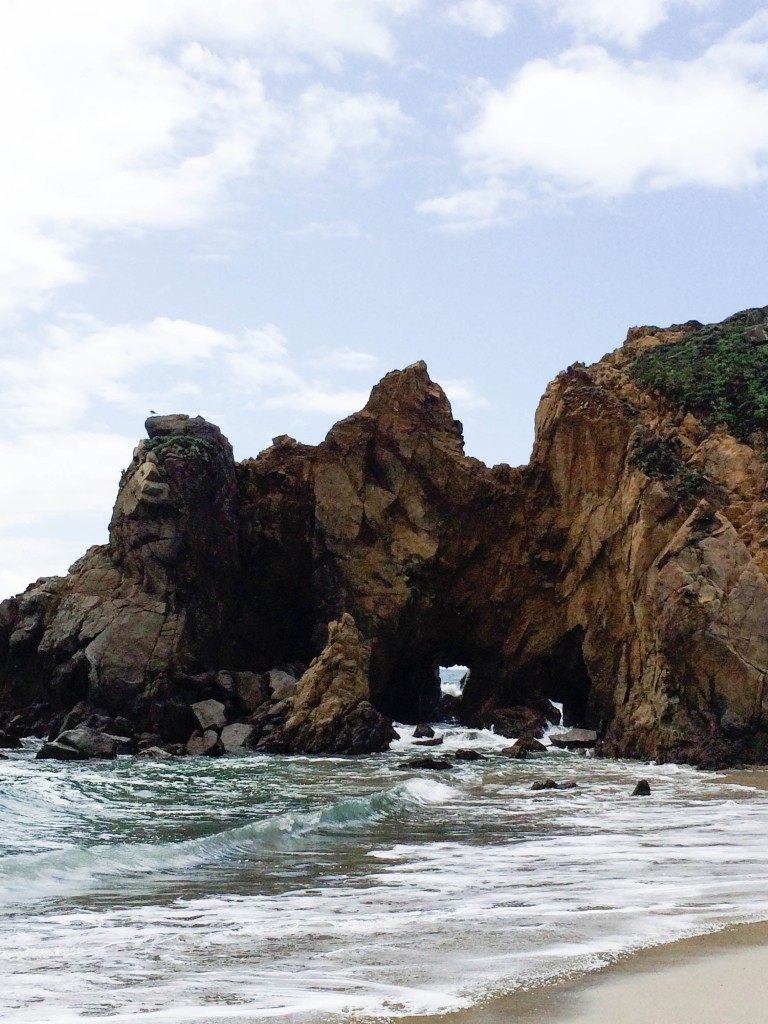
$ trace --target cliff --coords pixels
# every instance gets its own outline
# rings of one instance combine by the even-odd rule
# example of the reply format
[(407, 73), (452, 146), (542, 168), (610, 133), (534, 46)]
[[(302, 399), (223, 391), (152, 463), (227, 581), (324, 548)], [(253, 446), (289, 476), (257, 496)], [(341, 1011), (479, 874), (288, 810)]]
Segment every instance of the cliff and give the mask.
[(768, 308), (741, 313), (719, 325), (634, 328), (622, 347), (590, 367), (572, 365), (548, 387), (537, 414), (535, 447), (528, 467), (488, 466), (464, 455), (461, 426), (422, 362), (389, 374), (374, 388), (365, 409), (338, 423), (316, 448), (282, 437), (257, 458), (237, 464), (220, 430), (197, 417), (153, 417), (120, 484), (107, 546), (90, 549), (66, 577), (41, 580), (0, 606), (0, 702), (7, 731), (44, 733), (100, 719), (119, 731), (180, 744), (198, 727), (192, 704), (218, 700), (228, 721), (247, 723), (260, 749), (317, 752), (383, 750), (391, 735), (388, 718), (416, 721), (437, 715), (440, 697), (437, 665), (468, 663), (472, 674), (457, 712), (465, 722), (516, 722), (533, 733), (562, 701), (567, 723), (597, 729), (604, 754), (717, 764), (766, 759), (763, 684), (768, 670), (768, 464), (765, 460), (768, 412)]

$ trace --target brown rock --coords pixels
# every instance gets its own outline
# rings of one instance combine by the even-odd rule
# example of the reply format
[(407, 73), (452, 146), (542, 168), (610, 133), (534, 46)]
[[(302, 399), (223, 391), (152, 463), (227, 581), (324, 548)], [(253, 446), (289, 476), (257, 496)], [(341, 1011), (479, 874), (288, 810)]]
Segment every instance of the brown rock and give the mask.
[(453, 767), (452, 763), (448, 760), (436, 758), (413, 758), (397, 765), (398, 769), (448, 770)]
[(457, 760), (471, 761), (484, 760), (488, 759), (484, 755), (477, 751), (470, 748), (459, 748), (453, 752), (453, 757)]
[[(452, 714), (517, 739), (539, 738), (561, 702), (567, 721), (601, 735), (602, 753), (713, 765), (760, 760), (768, 746), (768, 706), (763, 681), (768, 674), (768, 473), (762, 436), (732, 438), (724, 428), (637, 384), (631, 367), (641, 353), (676, 344), (698, 326), (691, 322), (666, 329), (646, 327), (631, 330), (624, 345), (589, 368), (575, 363), (548, 386), (536, 416), (536, 442), (529, 467), (488, 466), (464, 455), (461, 426), (422, 361), (389, 374), (374, 388), (364, 409), (335, 425), (316, 448), (283, 437), (254, 459), (235, 465), (229, 444), (217, 428), (196, 416), (153, 417), (122, 479), (106, 545), (90, 549), (63, 578), (43, 578), (0, 606), (0, 727), (17, 735), (57, 723), (83, 702), (167, 742), (181, 742), (196, 726), (189, 705), (220, 698), (230, 719), (252, 714), (259, 742), (277, 749), (341, 753), (385, 748), (389, 735), (386, 716), (413, 723), (437, 719), (441, 700), (438, 664), (469, 663), (472, 673)], [(760, 347), (766, 309), (728, 320)], [(326, 633), (347, 612), (363, 640), (340, 644)], [(640, 449), (672, 458), (662, 473), (635, 457)], [(706, 475), (698, 507), (691, 485), (693, 472)], [(297, 683), (298, 667), (316, 660)]]

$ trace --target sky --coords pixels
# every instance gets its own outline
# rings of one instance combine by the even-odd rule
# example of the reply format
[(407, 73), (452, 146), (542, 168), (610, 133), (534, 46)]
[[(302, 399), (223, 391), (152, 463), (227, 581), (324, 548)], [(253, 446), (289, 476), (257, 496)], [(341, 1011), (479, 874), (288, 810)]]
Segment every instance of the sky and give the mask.
[(574, 361), (592, 362), (621, 344), (631, 325), (717, 320), (746, 307), (768, 304), (766, 277), (768, 146), (768, 4), (737, 0), (219, 0), (28, 0), (0, 8), (0, 562), (0, 598), (43, 576), (61, 573), (92, 544), (104, 543), (121, 470), (129, 464), (149, 411), (200, 414), (220, 425), (240, 459), (257, 455), (278, 434), (317, 444), (336, 420), (363, 406), (372, 386), (387, 372), (424, 358), (465, 426), (466, 453), (489, 463), (523, 464), (530, 455), (535, 407), (549, 380)]

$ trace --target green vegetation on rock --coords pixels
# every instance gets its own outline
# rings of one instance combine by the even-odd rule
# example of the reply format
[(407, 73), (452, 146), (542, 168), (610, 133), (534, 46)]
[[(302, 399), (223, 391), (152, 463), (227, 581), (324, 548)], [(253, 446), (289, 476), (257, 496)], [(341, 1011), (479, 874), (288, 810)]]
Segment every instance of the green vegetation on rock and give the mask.
[(755, 432), (768, 431), (768, 309), (749, 309), (720, 323), (697, 329), (675, 343), (657, 346), (641, 354), (634, 362), (631, 372), (639, 385), (659, 391), (712, 426), (724, 422), (732, 434), (743, 441), (749, 441)]
[(702, 474), (687, 467), (680, 454), (680, 444), (676, 438), (666, 439), (649, 430), (638, 429), (631, 440), (628, 455), (629, 461), (643, 470), (649, 477), (671, 482), (670, 490), (680, 502), (701, 497), (707, 486), (707, 478)]
[(198, 436), (188, 435), (169, 435), (154, 437), (144, 442), (145, 448), (149, 451), (155, 452), (158, 456), (194, 457), (210, 459), (213, 454), (213, 446), (210, 441)]

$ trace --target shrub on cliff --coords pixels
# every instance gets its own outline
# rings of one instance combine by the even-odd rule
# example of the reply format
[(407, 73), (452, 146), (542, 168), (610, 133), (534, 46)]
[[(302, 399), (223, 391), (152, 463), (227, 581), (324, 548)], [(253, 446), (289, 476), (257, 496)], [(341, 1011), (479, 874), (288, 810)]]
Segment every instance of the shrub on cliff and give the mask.
[(641, 354), (633, 363), (632, 372), (639, 385), (657, 390), (712, 425), (724, 422), (732, 434), (743, 441), (749, 441), (755, 432), (768, 430), (768, 333), (765, 310), (748, 310), (726, 320), (694, 331), (675, 343), (656, 347)]

